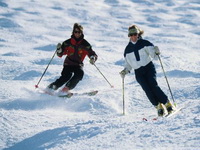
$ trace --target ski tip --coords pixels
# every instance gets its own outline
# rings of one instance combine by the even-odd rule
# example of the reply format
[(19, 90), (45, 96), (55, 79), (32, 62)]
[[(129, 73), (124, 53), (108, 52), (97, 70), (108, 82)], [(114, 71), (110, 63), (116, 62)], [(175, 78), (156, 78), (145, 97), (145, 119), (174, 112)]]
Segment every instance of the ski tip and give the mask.
[(38, 85), (35, 85), (35, 88), (38, 88)]
[(155, 121), (158, 120), (157, 116), (156, 118), (151, 119)]
[(98, 93), (98, 90), (96, 90), (95, 93)]
[(113, 84), (112, 86), (111, 84), (111, 88), (114, 88)]
[(144, 121), (149, 121), (145, 118), (141, 119)]

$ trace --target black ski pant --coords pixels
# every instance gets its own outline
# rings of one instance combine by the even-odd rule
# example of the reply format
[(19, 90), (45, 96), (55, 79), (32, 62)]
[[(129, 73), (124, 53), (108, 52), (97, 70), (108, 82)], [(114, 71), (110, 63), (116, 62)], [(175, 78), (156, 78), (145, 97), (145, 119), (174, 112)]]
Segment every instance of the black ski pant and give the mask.
[(54, 86), (55, 84), (57, 88), (61, 87), (62, 85), (66, 84), (66, 85), (69, 89), (73, 89), (78, 83), (81, 79), (82, 80), (84, 73), (83, 68), (82, 70), (82, 66), (64, 66), (62, 71), (61, 74), (60, 78), (56, 80), (53, 84)]
[(154, 64), (151, 62), (145, 66), (135, 70), (135, 74), (137, 82), (141, 85), (142, 88), (145, 92), (147, 96), (150, 101), (154, 106), (158, 105), (159, 102), (164, 104), (168, 101), (168, 97), (166, 95), (161, 89), (158, 85), (157, 81), (156, 80), (156, 72)]

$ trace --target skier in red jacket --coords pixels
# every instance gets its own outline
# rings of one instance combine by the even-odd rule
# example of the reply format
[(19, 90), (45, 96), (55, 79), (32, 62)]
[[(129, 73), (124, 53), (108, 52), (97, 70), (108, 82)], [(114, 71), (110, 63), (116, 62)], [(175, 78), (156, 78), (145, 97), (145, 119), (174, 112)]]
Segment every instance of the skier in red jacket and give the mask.
[(83, 67), (83, 61), (86, 55), (90, 58), (90, 64), (94, 64), (97, 59), (98, 56), (96, 54), (92, 49), (91, 45), (84, 39), (83, 28), (80, 24), (76, 23), (75, 23), (73, 27), (73, 29), (72, 34), (70, 39), (68, 39), (62, 43), (58, 43), (57, 48), (57, 55), (58, 57), (62, 57), (63, 55), (67, 55), (64, 62), (63, 67), (63, 71), (62, 69), (61, 75), (56, 81), (50, 84), (47, 88), (48, 89), (52, 90), (56, 90), (65, 84), (61, 91), (62, 92), (66, 94), (70, 93), (69, 90), (73, 89), (78, 84), (80, 80), (82, 80), (84, 74)]

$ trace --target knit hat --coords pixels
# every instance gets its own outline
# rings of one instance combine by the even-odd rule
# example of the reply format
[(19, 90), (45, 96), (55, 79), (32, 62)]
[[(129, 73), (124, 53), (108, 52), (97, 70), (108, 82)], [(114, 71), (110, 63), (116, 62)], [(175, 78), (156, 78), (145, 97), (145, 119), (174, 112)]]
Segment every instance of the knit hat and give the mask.
[(137, 33), (138, 35), (139, 31), (137, 28), (131, 28), (133, 29), (129, 29), (129, 34), (133, 34)]
[(136, 33), (140, 35), (141, 35), (145, 32), (139, 28), (135, 25), (133, 25), (129, 27), (128, 30), (128, 36), (130, 36), (132, 34), (136, 34)]
[(74, 33), (75, 29), (77, 29), (81, 31), (83, 34), (83, 28), (80, 24), (76, 23), (75, 23), (73, 27), (73, 31)]

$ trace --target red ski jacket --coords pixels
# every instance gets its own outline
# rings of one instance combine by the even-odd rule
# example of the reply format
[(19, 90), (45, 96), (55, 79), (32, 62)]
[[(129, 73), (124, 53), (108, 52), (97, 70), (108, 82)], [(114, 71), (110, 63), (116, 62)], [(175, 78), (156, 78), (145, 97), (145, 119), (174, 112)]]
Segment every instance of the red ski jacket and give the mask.
[(64, 55), (67, 55), (66, 59), (65, 57), (64, 65), (72, 65), (77, 66), (77, 65), (81, 66), (83, 65), (83, 61), (86, 55), (90, 58), (92, 55), (96, 60), (98, 56), (96, 54), (92, 49), (91, 45), (86, 41), (83, 37), (77, 41), (73, 36), (71, 38), (63, 42), (61, 48), (62, 48), (62, 52), (61, 53), (57, 53), (58, 56), (61, 57)]

